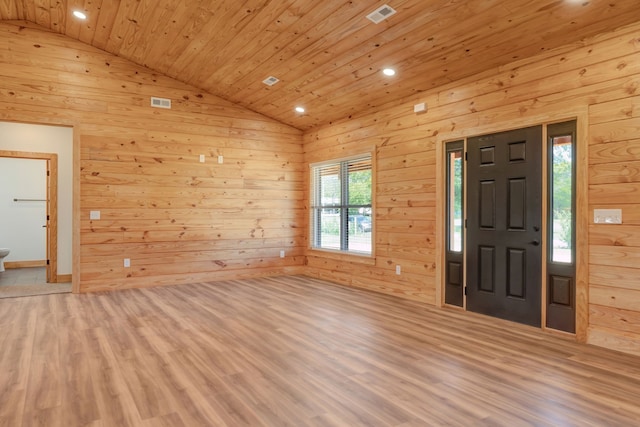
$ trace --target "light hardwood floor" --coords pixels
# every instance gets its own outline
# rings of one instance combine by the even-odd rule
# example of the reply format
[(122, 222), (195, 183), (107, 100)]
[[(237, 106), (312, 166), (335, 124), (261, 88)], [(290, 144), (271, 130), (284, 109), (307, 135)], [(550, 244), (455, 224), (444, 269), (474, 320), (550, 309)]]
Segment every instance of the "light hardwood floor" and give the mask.
[(481, 425), (619, 426), (640, 424), (640, 358), (582, 345), (527, 327), (456, 311), (442, 310), (393, 297), (342, 287), (306, 277), (271, 278), (120, 291), (100, 294), (54, 295), (0, 301), (0, 426), (370, 426)]

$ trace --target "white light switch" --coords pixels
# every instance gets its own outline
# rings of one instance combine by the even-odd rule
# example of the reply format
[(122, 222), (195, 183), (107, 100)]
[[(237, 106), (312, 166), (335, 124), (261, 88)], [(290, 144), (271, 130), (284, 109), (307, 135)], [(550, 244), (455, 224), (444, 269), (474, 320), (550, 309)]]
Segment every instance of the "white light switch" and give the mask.
[(130, 265), (130, 260), (129, 258), (125, 258), (124, 261), (124, 266), (125, 268), (129, 268), (131, 264)]
[(594, 209), (594, 223), (601, 224), (622, 224), (622, 209)]
[(205, 161), (205, 156), (204, 154), (200, 154), (199, 157), (199, 161), (202, 163), (206, 162)]
[(101, 216), (100, 211), (90, 211), (90, 220), (100, 220)]

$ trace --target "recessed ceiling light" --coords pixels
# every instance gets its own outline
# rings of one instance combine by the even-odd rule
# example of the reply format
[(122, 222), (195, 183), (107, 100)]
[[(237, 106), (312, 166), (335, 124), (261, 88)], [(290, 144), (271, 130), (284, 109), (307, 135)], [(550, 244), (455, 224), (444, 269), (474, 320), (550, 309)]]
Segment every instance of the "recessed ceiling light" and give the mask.
[(295, 106), (295, 111), (299, 113), (303, 113), (305, 112), (305, 108), (301, 107), (302, 106), (297, 106), (296, 108)]
[(73, 12), (73, 15), (78, 18), (84, 20), (87, 18), (86, 14), (80, 11), (77, 11), (77, 10)]
[(383, 74), (387, 76), (393, 76), (397, 73), (396, 72), (394, 69), (390, 68), (386, 68), (384, 69), (383, 70)]

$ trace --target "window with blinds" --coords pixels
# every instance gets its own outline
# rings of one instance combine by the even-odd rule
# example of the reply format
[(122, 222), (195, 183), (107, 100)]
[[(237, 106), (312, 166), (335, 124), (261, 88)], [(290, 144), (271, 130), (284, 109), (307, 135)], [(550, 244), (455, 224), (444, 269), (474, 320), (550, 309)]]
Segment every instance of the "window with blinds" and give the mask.
[(311, 240), (313, 248), (350, 252), (361, 254), (372, 254), (372, 167), (371, 154), (354, 158), (311, 165)]

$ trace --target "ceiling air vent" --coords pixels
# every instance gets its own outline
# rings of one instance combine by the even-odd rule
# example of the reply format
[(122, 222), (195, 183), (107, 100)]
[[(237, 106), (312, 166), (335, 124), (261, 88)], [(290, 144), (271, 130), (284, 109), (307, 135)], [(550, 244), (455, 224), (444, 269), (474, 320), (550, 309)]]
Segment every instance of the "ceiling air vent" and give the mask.
[(151, 97), (151, 107), (160, 108), (171, 109), (171, 101), (170, 99), (155, 97)]
[(377, 24), (381, 22), (397, 12), (391, 7), (387, 5), (384, 5), (368, 15), (367, 14), (367, 18), (374, 23)]
[(263, 83), (269, 86), (273, 86), (275, 84), (279, 82), (279, 79), (273, 76), (271, 76), (262, 81), (264, 82)]

